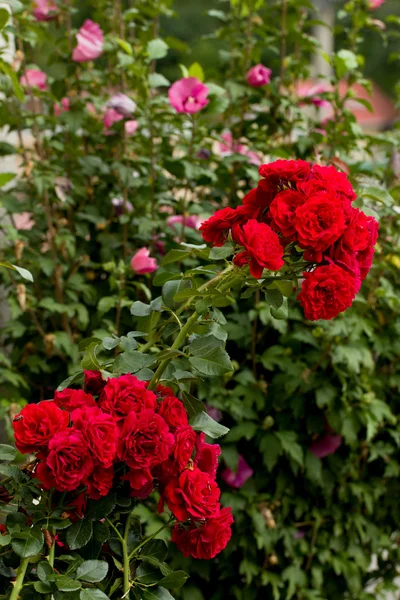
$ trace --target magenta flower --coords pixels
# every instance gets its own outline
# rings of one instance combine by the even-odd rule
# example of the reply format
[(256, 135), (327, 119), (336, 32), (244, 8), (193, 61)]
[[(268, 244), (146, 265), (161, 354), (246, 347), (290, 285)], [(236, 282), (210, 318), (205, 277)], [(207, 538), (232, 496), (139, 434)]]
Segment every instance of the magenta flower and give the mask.
[(195, 215), (181, 216), (183, 215), (174, 215), (167, 218), (167, 225), (172, 228), (176, 229), (175, 225), (180, 225), (184, 224), (184, 226), (189, 228), (196, 229), (200, 227), (202, 220), (199, 216)]
[(258, 166), (262, 164), (262, 159), (255, 151), (250, 151), (247, 147), (240, 143), (233, 140), (231, 132), (226, 132), (221, 135), (223, 142), (219, 142), (219, 149), (222, 156), (229, 156), (233, 153), (237, 153), (248, 157), (249, 163)]
[(78, 44), (73, 51), (72, 58), (75, 62), (85, 62), (93, 60), (99, 57), (103, 51), (104, 40), (103, 33), (98, 24), (88, 19), (83, 24), (76, 36)]
[(210, 405), (206, 404), (206, 411), (209, 416), (216, 421), (219, 422), (221, 421), (223, 416), (222, 412), (218, 409)]
[(331, 454), (335, 453), (337, 449), (341, 446), (342, 442), (342, 435), (332, 435), (331, 433), (327, 433), (311, 444), (309, 448), (314, 455), (319, 458), (323, 458)]
[(29, 89), (37, 88), (43, 91), (47, 89), (46, 81), (48, 76), (42, 71), (37, 69), (28, 69), (25, 73), (20, 80), (21, 85)]
[(297, 90), (297, 93), (300, 99), (307, 100), (313, 104), (318, 107), (327, 106), (330, 104), (329, 101), (320, 96), (321, 94), (327, 92), (331, 89), (329, 85), (325, 83), (321, 82), (310, 86), (308, 81), (300, 83), (300, 84)]
[(128, 135), (133, 135), (136, 131), (139, 125), (139, 123), (135, 120), (129, 120), (124, 123), (125, 133)]
[(136, 103), (130, 98), (125, 94), (121, 93), (117, 93), (111, 97), (107, 103), (107, 108), (113, 109), (124, 117), (128, 117), (132, 116), (136, 109)]
[(380, 7), (385, 1), (386, 0), (369, 0), (369, 8), (370, 10), (374, 10)]
[(119, 121), (123, 119), (123, 116), (115, 110), (113, 109), (107, 109), (104, 115), (103, 121), (104, 127), (106, 131), (111, 128), (114, 123)]
[(168, 95), (170, 103), (177, 112), (191, 114), (198, 112), (209, 103), (207, 96), (210, 89), (195, 77), (189, 77), (187, 78), (183, 78), (177, 81), (169, 88)]
[(240, 489), (253, 474), (254, 472), (251, 468), (247, 463), (242, 455), (239, 455), (238, 466), (237, 473), (228, 468), (222, 471), (221, 476), (222, 480), (228, 485), (233, 488)]
[(33, 14), (37, 21), (47, 21), (56, 18), (57, 5), (51, 0), (35, 0), (34, 5)]
[(139, 274), (151, 273), (158, 269), (158, 265), (156, 259), (150, 257), (150, 252), (148, 248), (143, 247), (137, 251), (131, 260), (131, 266), (132, 270)]
[(272, 71), (268, 68), (261, 64), (259, 64), (254, 66), (248, 71), (246, 75), (246, 79), (248, 84), (254, 87), (260, 87), (269, 84), (270, 82)]
[(65, 97), (61, 99), (60, 104), (54, 104), (54, 113), (56, 117), (59, 117), (62, 113), (63, 112), (68, 112), (70, 109), (70, 102), (69, 98)]

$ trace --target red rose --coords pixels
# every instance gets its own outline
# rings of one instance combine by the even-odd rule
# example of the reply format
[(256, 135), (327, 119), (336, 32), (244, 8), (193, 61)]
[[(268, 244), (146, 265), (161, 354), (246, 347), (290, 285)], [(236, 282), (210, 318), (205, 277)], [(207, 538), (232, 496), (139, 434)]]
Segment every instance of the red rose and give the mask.
[(131, 488), (131, 496), (136, 498), (143, 499), (147, 497), (151, 493), (153, 489), (153, 478), (149, 470), (143, 469), (132, 469), (128, 471), (129, 472), (120, 478), (123, 480), (129, 481)]
[(231, 526), (234, 521), (231, 512), (231, 507), (221, 509), (215, 517), (208, 519), (200, 526), (197, 524), (190, 524), (187, 528), (177, 523), (172, 530), (172, 540), (183, 554), (186, 557), (191, 556), (196, 559), (202, 559), (209, 560), (213, 558), (226, 547), (231, 537)]
[(207, 220), (203, 222), (199, 229), (200, 230), (205, 241), (211, 243), (215, 246), (223, 246), (227, 238), (229, 231), (234, 224), (245, 222), (251, 216), (252, 210), (245, 206), (241, 206), (235, 209), (233, 209), (228, 207), (217, 211)]
[(308, 179), (311, 172), (311, 167), (308, 162), (301, 160), (289, 160), (279, 159), (274, 162), (268, 164), (264, 164), (259, 167), (259, 172), (260, 176), (265, 178), (270, 185), (282, 187), (290, 184), (294, 184), (299, 181)]
[(113, 467), (106, 468), (102, 465), (96, 465), (93, 470), (86, 482), (87, 488), (87, 493), (90, 498), (96, 500), (108, 494), (112, 488), (113, 484), (114, 471)]
[(201, 471), (209, 474), (214, 480), (216, 476), (218, 465), (218, 459), (221, 453), (221, 447), (217, 444), (209, 444), (205, 442), (205, 433), (201, 433), (197, 436), (196, 445), (195, 466), (197, 466)]
[(156, 408), (156, 395), (151, 391), (147, 389), (147, 383), (130, 374), (108, 379), (99, 400), (99, 405), (101, 409), (113, 415), (117, 421), (123, 419), (131, 412), (139, 412), (143, 410)]
[(364, 280), (368, 273), (371, 267), (373, 259), (374, 253), (374, 247), (376, 243), (378, 238), (379, 224), (373, 217), (367, 217), (367, 223), (369, 234), (369, 239), (367, 247), (363, 250), (358, 253), (357, 258), (358, 264), (359, 262), (361, 280)]
[(153, 471), (153, 475), (158, 479), (160, 488), (162, 491), (171, 479), (175, 479), (181, 474), (181, 469), (174, 459), (170, 457), (159, 465), (156, 466)]
[(105, 386), (106, 382), (102, 377), (101, 371), (89, 370), (84, 370), (85, 384), (85, 391), (90, 394), (99, 395)]
[(324, 193), (320, 193), (307, 199), (305, 203), (300, 206), (296, 209), (293, 223), (297, 233), (299, 245), (304, 248), (309, 248), (315, 251), (321, 251), (325, 250), (337, 240), (342, 234), (346, 228), (344, 213), (342, 204), (335, 196), (331, 196)]
[(347, 251), (352, 252), (356, 252), (367, 249), (370, 239), (370, 235), (368, 225), (368, 218), (361, 210), (352, 208), (351, 211), (349, 223), (340, 241)]
[(89, 407), (93, 407), (97, 406), (96, 402), (92, 395), (88, 394), (81, 390), (77, 390), (70, 388), (66, 388), (60, 392), (55, 392), (54, 399), (55, 404), (60, 407), (70, 412), (78, 408)]
[(303, 273), (304, 279), (301, 291), (297, 297), (304, 309), (305, 317), (310, 320), (326, 319), (329, 320), (336, 316), (341, 312), (350, 307), (355, 296), (356, 281), (354, 276), (338, 266), (333, 264), (318, 267), (310, 273)]
[(180, 521), (184, 521), (189, 518), (196, 519), (201, 519), (213, 517), (218, 513), (220, 505), (219, 504), (220, 491), (217, 485), (207, 473), (204, 473), (195, 467), (193, 470), (189, 469), (184, 470), (176, 480), (171, 480), (165, 488), (163, 494), (168, 507), (174, 515)]
[(242, 201), (243, 205), (248, 209), (248, 218), (253, 218), (262, 220), (263, 215), (265, 211), (270, 205), (276, 193), (276, 188), (272, 186), (265, 180), (260, 180), (257, 187), (252, 189), (245, 196)]
[[(174, 392), (173, 391), (170, 387), (161, 385), (162, 384), (158, 384), (156, 387), (155, 393), (158, 399), (159, 398), (163, 398), (167, 396), (174, 396)], [(145, 385), (148, 385), (147, 381)]]
[(135, 469), (149, 469), (159, 464), (167, 459), (174, 443), (174, 437), (170, 432), (167, 424), (162, 417), (151, 410), (145, 410), (138, 415), (133, 411), (127, 416), (122, 427), (118, 449), (118, 455), (121, 460), (125, 461), (127, 465)]
[(49, 443), (49, 453), (44, 463), (40, 463), (36, 471), (36, 476), (43, 482), (46, 487), (54, 487), (60, 492), (76, 490), (81, 484), (85, 483), (87, 479), (93, 470), (93, 463), (90, 451), (82, 433), (74, 428), (69, 428), (55, 434)]
[(27, 404), (13, 420), (13, 424), (15, 444), (18, 450), (23, 454), (32, 453), (47, 448), (49, 441), (57, 432), (67, 428), (69, 423), (69, 414), (62, 410), (51, 401), (44, 401), (37, 404)]
[(296, 230), (293, 223), (296, 209), (304, 203), (306, 199), (304, 195), (296, 191), (290, 190), (284, 190), (276, 195), (270, 206), (271, 222), (271, 227), (276, 231), (280, 233), (287, 238), (291, 238), (296, 232)]
[(329, 166), (313, 165), (312, 170), (312, 175), (317, 179), (327, 183), (333, 186), (337, 193), (351, 201), (355, 200), (357, 197), (352, 186), (345, 173), (338, 171), (334, 166)]
[(188, 419), (186, 411), (184, 406), (182, 402), (177, 398), (172, 395), (165, 397), (163, 401), (158, 405), (157, 410), (158, 414), (160, 414), (172, 430), (188, 425)]
[(69, 515), (69, 519), (74, 522), (83, 518), (86, 509), (87, 501), (87, 497), (85, 492), (82, 492), (75, 496), (70, 500), (68, 502), (66, 511)]
[(110, 467), (116, 456), (117, 445), (119, 434), (118, 428), (113, 417), (107, 413), (103, 412), (99, 407), (76, 409), (71, 416), (74, 427), (82, 432), (93, 456), (94, 462), (102, 463), (104, 467)]
[(190, 425), (178, 428), (175, 433), (175, 443), (172, 449), (172, 457), (178, 465), (180, 469), (184, 469), (186, 466), (193, 453), (196, 441), (196, 433)]
[(246, 264), (250, 264), (250, 272), (252, 276), (258, 279), (262, 276), (264, 268), (274, 271), (279, 269), (284, 265), (283, 256), (284, 250), (280, 243), (278, 235), (272, 230), (270, 226), (264, 223), (260, 223), (252, 219), (241, 227), (237, 226), (233, 231), (233, 237), (237, 242), (245, 247), (244, 251), (235, 256), (234, 263), (239, 266)]

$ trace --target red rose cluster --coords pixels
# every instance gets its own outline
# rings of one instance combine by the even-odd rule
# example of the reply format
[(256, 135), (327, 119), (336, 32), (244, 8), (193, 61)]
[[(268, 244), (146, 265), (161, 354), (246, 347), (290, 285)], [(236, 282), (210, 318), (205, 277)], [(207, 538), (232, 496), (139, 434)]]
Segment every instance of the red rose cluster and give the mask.
[(289, 254), (294, 247), (304, 251), (304, 259), (311, 264), (303, 274), (304, 278), (301, 291), (298, 297), (308, 320), (331, 319), (350, 306), (371, 266), (379, 227), (377, 221), (351, 205), (357, 197), (346, 175), (332, 166), (312, 165), (304, 160), (278, 160), (270, 164), (260, 165), (259, 172), (263, 179), (244, 198), (241, 206), (235, 209), (227, 208), (219, 210), (200, 227), (204, 240), (216, 246), (223, 246), (230, 232), (233, 241), (244, 248), (234, 256), (234, 263), (238, 266), (249, 264), (251, 276), (261, 278), (264, 269), (277, 272), (284, 264), (284, 254)]
[(166, 503), (178, 522), (174, 527), (172, 539), (186, 556), (211, 559), (224, 548), (230, 539), (233, 520), (230, 508), (221, 508), (219, 503), (220, 491), (215, 480), (220, 452), (220, 446), (206, 443), (204, 434), (197, 434), (190, 425), (184, 405), (169, 388), (158, 386), (155, 393), (148, 389), (148, 384), (129, 374), (103, 381), (99, 372), (85, 371), (85, 391), (68, 388), (56, 393), (53, 400), (27, 405), (13, 421), (15, 443), (20, 453), (36, 453), (37, 461), (34, 474), (45, 490), (52, 489), (62, 492), (75, 492), (85, 490), (85, 494), (79, 494), (81, 504), (85, 502), (85, 497), (97, 499), (108, 494), (113, 487), (125, 481), (129, 483), (131, 496), (144, 500), (157, 486), (161, 495), (160, 508)]

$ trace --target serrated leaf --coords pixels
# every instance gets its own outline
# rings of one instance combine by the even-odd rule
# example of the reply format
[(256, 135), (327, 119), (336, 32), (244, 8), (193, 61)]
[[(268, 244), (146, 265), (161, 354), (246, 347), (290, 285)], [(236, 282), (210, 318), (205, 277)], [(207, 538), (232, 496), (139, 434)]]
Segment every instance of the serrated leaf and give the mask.
[(41, 594), (49, 594), (53, 591), (53, 587), (50, 583), (41, 581), (38, 581), (34, 582), (34, 587), (35, 591)]
[(44, 537), (42, 531), (36, 527), (30, 528), (30, 529), (12, 533), (11, 545), (15, 553), (22, 558), (27, 558), (39, 554), (42, 549), (44, 541)]
[(204, 432), (205, 434), (214, 439), (215, 439), (227, 434), (230, 430), (228, 428), (222, 425), (210, 417), (205, 411), (197, 414), (190, 420), (191, 427), (196, 431)]
[(120, 341), (120, 338), (116, 337), (105, 337), (102, 342), (103, 347), (107, 350), (111, 350), (115, 348), (119, 345)]
[(103, 497), (98, 500), (88, 500), (87, 507), (85, 513), (85, 519), (94, 520), (100, 520), (108, 516), (112, 511), (115, 507), (116, 503), (116, 496), (114, 492), (108, 495)]
[(163, 266), (177, 262), (181, 261), (190, 256), (191, 252), (189, 251), (183, 250), (173, 249), (166, 254), (161, 261), (161, 266)]
[(147, 355), (142, 353), (138, 351), (132, 350), (133, 351), (124, 352), (118, 355), (113, 364), (113, 370), (115, 373), (119, 373), (123, 374), (128, 373), (136, 373), (142, 369), (151, 365), (154, 361), (154, 356)]
[(51, 565), (46, 561), (40, 561), (37, 567), (37, 575), (39, 579), (43, 582), (48, 582), (53, 576), (54, 578), (54, 571)]
[(224, 246), (218, 247), (213, 247), (210, 252), (209, 257), (210, 260), (221, 260), (226, 258), (231, 255), (232, 255), (234, 249), (232, 244), (225, 244)]
[(4, 461), (9, 462), (15, 459), (17, 452), (16, 448), (6, 444), (0, 444), (0, 460)]
[(159, 582), (161, 586), (170, 589), (177, 589), (181, 587), (185, 583), (189, 576), (186, 572), (182, 570), (177, 570), (179, 571), (174, 571), (168, 574), (162, 579)]
[(78, 568), (76, 574), (76, 579), (81, 579), (88, 582), (94, 583), (102, 581), (106, 577), (108, 570), (108, 564), (106, 561), (96, 560), (85, 560)]
[(192, 294), (192, 282), (187, 279), (182, 279), (176, 280), (168, 280), (163, 286), (162, 291), (162, 297), (165, 305), (173, 310), (178, 309), (180, 300), (178, 301), (175, 299), (178, 294), (183, 292), (183, 296), (182, 301), (186, 300), (186, 289), (188, 294)]
[(110, 600), (108, 596), (105, 593), (98, 589), (90, 588), (85, 588), (80, 591), (80, 594), (79, 599), (82, 600)]
[(160, 587), (155, 587), (157, 588), (148, 589), (144, 591), (143, 595), (143, 599), (146, 600), (174, 600), (173, 596), (169, 593), (167, 589)]
[(190, 346), (190, 352), (192, 355), (189, 359), (191, 366), (201, 373), (210, 377), (222, 375), (233, 370), (232, 364), (226, 351), (221, 347), (223, 342), (212, 336), (205, 336), (207, 337), (196, 338)]
[(64, 575), (62, 575), (55, 578), (55, 583), (58, 590), (64, 592), (69, 592), (76, 591), (80, 590), (82, 586), (80, 582), (72, 579)]
[(205, 412), (205, 406), (203, 402), (199, 400), (189, 393), (183, 390), (182, 395), (182, 400), (189, 417), (192, 417), (201, 412)]
[(275, 309), (279, 309), (282, 306), (284, 298), (280, 290), (274, 288), (270, 289), (269, 290), (268, 288), (264, 290), (265, 296), (265, 298), (267, 302), (271, 307)]
[(131, 314), (135, 316), (141, 317), (148, 316), (152, 313), (150, 305), (144, 303), (140, 301), (135, 301), (131, 307)]
[(79, 549), (85, 545), (90, 539), (92, 535), (92, 522), (88, 520), (84, 519), (76, 522), (67, 530), (66, 539), (67, 543), (71, 550)]

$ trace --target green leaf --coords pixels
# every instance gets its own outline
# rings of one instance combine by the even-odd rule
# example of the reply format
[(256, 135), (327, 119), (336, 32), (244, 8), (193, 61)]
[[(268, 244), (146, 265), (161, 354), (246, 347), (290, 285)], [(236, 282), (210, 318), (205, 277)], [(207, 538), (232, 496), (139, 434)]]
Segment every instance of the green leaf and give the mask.
[[(175, 298), (178, 294), (178, 293), (192, 288), (192, 282), (187, 279), (181, 279), (177, 280), (170, 280), (166, 282), (163, 286), (162, 291), (162, 297), (165, 305), (173, 310), (179, 307), (179, 299), (177, 302)], [(185, 296), (182, 300), (186, 300)]]
[(322, 461), (317, 457), (309, 450), (307, 450), (305, 458), (305, 468), (307, 475), (310, 480), (317, 484), (322, 484)]
[(26, 269), (10, 263), (8, 262), (0, 262), (0, 267), (5, 267), (9, 269), (17, 271), (23, 278), (31, 282), (33, 282), (33, 277), (31, 273)]
[(161, 261), (161, 266), (163, 266), (184, 260), (186, 258), (191, 255), (191, 251), (173, 249), (167, 253)]
[(39, 527), (34, 527), (27, 530), (13, 533), (11, 543), (11, 545), (15, 553), (22, 558), (27, 558), (39, 554), (42, 549), (44, 541), (44, 537), (42, 532)]
[(17, 452), (16, 448), (13, 447), (9, 445), (4, 444), (0, 444), (0, 460), (4, 461), (9, 462), (15, 459)]
[(372, 199), (389, 207), (394, 205), (394, 200), (390, 193), (386, 189), (372, 186), (361, 188), (360, 192), (362, 197), (367, 197)]
[(268, 304), (274, 309), (278, 309), (282, 306), (284, 298), (280, 290), (274, 288), (270, 289), (268, 289), (268, 288), (264, 290), (265, 294), (265, 298)]
[(203, 402), (199, 400), (189, 393), (183, 390), (182, 397), (183, 403), (188, 414), (189, 418), (194, 416), (199, 413), (205, 412), (205, 406)]
[(150, 356), (137, 351), (131, 350), (133, 351), (124, 352), (118, 355), (113, 364), (113, 371), (116, 373), (135, 373), (144, 368), (147, 367), (154, 362), (154, 356)]
[(10, 13), (6, 9), (2, 8), (0, 8), (0, 31), (4, 28), (8, 21), (10, 17)]
[(40, 561), (37, 567), (37, 575), (39, 579), (43, 582), (47, 582), (51, 580), (54, 580), (54, 571), (51, 565), (46, 561)]
[(125, 40), (121, 39), (122, 38), (117, 38), (116, 41), (117, 43), (122, 49), (125, 53), (131, 56), (133, 55), (133, 50), (131, 44)]
[(90, 539), (92, 535), (92, 525), (91, 521), (85, 519), (79, 521), (75, 523), (67, 530), (66, 539), (67, 543), (71, 550), (75, 550), (80, 548), (84, 546)]
[(50, 583), (42, 581), (38, 581), (34, 582), (34, 587), (35, 591), (41, 594), (51, 594), (53, 590), (53, 586)]
[(178, 570), (168, 574), (162, 579), (159, 582), (162, 586), (168, 589), (177, 589), (181, 587), (185, 583), (189, 576), (186, 572), (182, 570)]
[(345, 76), (347, 72), (357, 69), (358, 63), (357, 57), (351, 50), (341, 49), (333, 58), (333, 62), (339, 79)]
[(11, 535), (7, 534), (0, 534), (0, 547), (6, 546), (10, 544), (11, 539)]
[(25, 97), (23, 89), (20, 83), (16, 74), (13, 70), (10, 65), (1, 59), (0, 60), (0, 68), (11, 80), (14, 92), (16, 96), (20, 102), (25, 102)]
[(274, 434), (270, 433), (266, 433), (261, 440), (260, 445), (260, 450), (263, 454), (263, 461), (269, 472), (271, 472), (277, 462), (279, 457), (282, 453), (282, 447), (281, 443)]
[(16, 177), (16, 174), (14, 173), (0, 173), (0, 187), (4, 186), (5, 185), (11, 181)]
[(223, 246), (219, 247), (213, 247), (210, 252), (209, 257), (210, 260), (221, 260), (226, 258), (232, 254), (234, 249), (232, 244), (228, 243)]
[(194, 62), (189, 68), (188, 73), (189, 77), (194, 77), (198, 79), (203, 83), (205, 78), (203, 69), (201, 66), (198, 62)]
[(149, 85), (151, 88), (162, 87), (166, 87), (170, 86), (170, 81), (163, 75), (155, 72), (150, 74), (148, 79), (149, 81)]
[(120, 338), (116, 337), (105, 337), (102, 342), (103, 347), (107, 350), (111, 350), (115, 348), (119, 345), (120, 342)]
[(153, 564), (140, 564), (136, 571), (136, 575), (135, 579), (139, 584), (149, 586), (147, 585), (157, 584), (163, 577), (157, 565)]
[(284, 320), (288, 318), (288, 305), (287, 298), (283, 298), (283, 300), (282, 304), (279, 308), (275, 308), (271, 307), (271, 315), (276, 319), (280, 320)]
[(168, 46), (161, 38), (157, 38), (148, 42), (147, 47), (147, 51), (148, 57), (150, 61), (159, 59), (163, 58), (167, 55), (168, 51)]
[(135, 301), (132, 306), (131, 309), (131, 314), (135, 316), (141, 317), (148, 316), (152, 313), (150, 305), (144, 303), (140, 301)]
[(99, 582), (103, 580), (106, 576), (108, 571), (108, 564), (106, 561), (96, 560), (85, 560), (78, 568), (76, 574), (77, 579), (81, 579), (88, 582)]
[(291, 431), (280, 431), (275, 433), (276, 437), (278, 438), (281, 443), (284, 452), (290, 456), (295, 462), (302, 466), (303, 464), (303, 452), (302, 448), (296, 441), (297, 437), (295, 432)]
[(196, 431), (204, 432), (205, 434), (214, 439), (215, 439), (227, 434), (229, 430), (228, 428), (220, 424), (209, 416), (206, 412), (202, 412), (197, 414), (190, 420), (191, 427)]
[(85, 588), (80, 591), (80, 594), (79, 599), (82, 600), (110, 600), (108, 596), (105, 593), (98, 589), (90, 588)]
[(83, 371), (79, 371), (66, 379), (57, 387), (57, 391), (61, 391), (71, 386), (71, 385), (76, 383), (83, 384), (84, 379), (84, 375)]
[(162, 587), (156, 587), (156, 588), (145, 590), (143, 594), (143, 599), (146, 600), (174, 600), (173, 596), (166, 589)]
[(161, 564), (166, 558), (168, 554), (168, 550), (165, 541), (158, 539), (157, 540), (153, 540), (146, 544), (141, 551), (139, 556), (141, 560), (149, 560), (150, 562), (155, 560)]
[(219, 340), (213, 336), (207, 336), (205, 337), (200, 337), (195, 339), (190, 346), (190, 352), (192, 355), (189, 359), (191, 366), (201, 373), (210, 377), (222, 375), (233, 370), (232, 364), (226, 351), (221, 347), (223, 343), (222, 340)]
[(108, 516), (112, 512), (115, 507), (116, 503), (116, 496), (114, 492), (108, 495), (103, 497), (98, 500), (88, 500), (87, 507), (85, 513), (85, 519), (94, 520), (100, 520)]
[(80, 582), (72, 579), (65, 575), (62, 575), (55, 578), (55, 583), (59, 591), (70, 592), (80, 590), (82, 586)]

